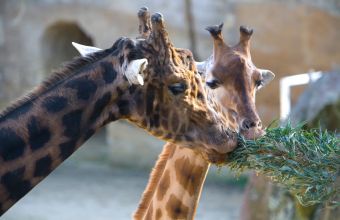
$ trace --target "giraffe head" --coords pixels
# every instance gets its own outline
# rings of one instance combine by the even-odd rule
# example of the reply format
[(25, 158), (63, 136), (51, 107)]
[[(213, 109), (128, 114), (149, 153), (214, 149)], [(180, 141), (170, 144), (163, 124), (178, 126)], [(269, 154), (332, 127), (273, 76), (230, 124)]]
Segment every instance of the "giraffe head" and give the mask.
[[(129, 39), (124, 39), (120, 46), (124, 52), (121, 59), (121, 63), (124, 74), (128, 82), (132, 83), (129, 87), (129, 92), (119, 95), (118, 105), (120, 110), (120, 118), (124, 118), (149, 131), (152, 135), (167, 141), (198, 149), (205, 154), (210, 161), (214, 163), (214, 156), (218, 155), (219, 158), (236, 147), (236, 140), (235, 133), (225, 127), (227, 119), (217, 104), (209, 102), (201, 77), (198, 73), (192, 53), (188, 50), (184, 49), (175, 48), (172, 44), (167, 33), (162, 15), (158, 13), (150, 15), (146, 8), (142, 8), (138, 13), (140, 21), (140, 28), (141, 36), (136, 41)], [(92, 52), (97, 50), (94, 48), (86, 48)], [(86, 49), (79, 49), (83, 51), (82, 55), (86, 55)]]
[(206, 83), (216, 94), (220, 102), (228, 113), (234, 117), (229, 117), (229, 123), (234, 123), (245, 137), (251, 139), (258, 137), (264, 134), (261, 121), (256, 110), (255, 103), (255, 97), (256, 91), (269, 83), (275, 76), (271, 71), (257, 68), (252, 61), (250, 51), (250, 40), (253, 30), (240, 26), (240, 41), (234, 46), (230, 46), (225, 43), (221, 32), (223, 24), (220, 25), (206, 27), (213, 38), (214, 46), (212, 59), (204, 63), (198, 63), (198, 68), (200, 72), (206, 73)]

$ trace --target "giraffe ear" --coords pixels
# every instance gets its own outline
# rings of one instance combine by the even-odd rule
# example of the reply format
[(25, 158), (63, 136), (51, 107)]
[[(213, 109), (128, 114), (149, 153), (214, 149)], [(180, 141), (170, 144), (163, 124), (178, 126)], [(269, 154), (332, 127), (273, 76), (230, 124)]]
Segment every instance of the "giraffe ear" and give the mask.
[(124, 73), (126, 77), (131, 84), (137, 84), (144, 85), (144, 81), (143, 77), (141, 73), (145, 70), (148, 64), (148, 63), (147, 59), (143, 58), (143, 59), (132, 60), (128, 65)]
[(81, 55), (82, 56), (84, 57), (90, 55), (88, 54), (94, 53), (98, 51), (102, 50), (102, 49), (90, 46), (83, 45), (73, 42), (72, 43), (72, 44), (78, 51)]
[(264, 69), (259, 69), (261, 73), (263, 81), (263, 85), (261, 86), (264, 86), (268, 84), (268, 83), (274, 79), (275, 75), (272, 71)]
[(198, 72), (200, 75), (205, 75), (206, 69), (206, 62), (204, 61), (202, 62), (195, 62)]

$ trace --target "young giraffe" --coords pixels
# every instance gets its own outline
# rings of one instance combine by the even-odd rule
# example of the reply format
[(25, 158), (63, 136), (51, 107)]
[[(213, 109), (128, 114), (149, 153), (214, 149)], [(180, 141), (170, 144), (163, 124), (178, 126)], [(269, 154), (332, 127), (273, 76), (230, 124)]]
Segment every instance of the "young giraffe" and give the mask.
[(224, 127), (226, 119), (223, 113), (217, 111), (218, 105), (208, 102), (201, 79), (198, 74), (190, 51), (174, 48), (168, 37), (162, 16), (156, 13), (152, 17), (152, 30), (147, 38), (135, 41), (127, 38), (119, 38), (111, 48), (75, 60), (35, 89), (31, 93), (2, 112), (0, 118), (0, 216), (26, 194), (81, 145), (101, 127), (110, 122), (120, 119), (126, 119), (149, 132), (158, 138), (198, 149), (209, 158), (220, 157), (236, 147), (236, 135)]
[[(223, 105), (229, 117), (228, 126), (234, 130), (240, 130), (246, 138), (255, 138), (263, 134), (261, 123), (255, 108), (255, 96), (256, 90), (265, 85), (274, 78), (274, 74), (267, 70), (262, 70), (255, 67), (251, 60), (249, 42), (253, 31), (243, 27), (240, 28), (240, 41), (235, 47), (230, 47), (225, 44), (221, 33), (222, 25), (207, 28), (214, 39), (214, 52), (212, 58), (204, 62), (198, 64), (199, 68), (206, 76), (207, 80), (207, 84), (211, 89), (215, 89), (212, 94), (217, 97)], [(193, 219), (207, 173), (209, 169), (210, 163), (205, 160), (200, 153), (195, 150), (183, 148), (182, 146), (169, 143), (165, 145), (150, 176), (149, 182), (144, 192), (138, 208), (134, 215), (134, 219), (139, 220), (144, 219), (148, 220), (153, 219)]]

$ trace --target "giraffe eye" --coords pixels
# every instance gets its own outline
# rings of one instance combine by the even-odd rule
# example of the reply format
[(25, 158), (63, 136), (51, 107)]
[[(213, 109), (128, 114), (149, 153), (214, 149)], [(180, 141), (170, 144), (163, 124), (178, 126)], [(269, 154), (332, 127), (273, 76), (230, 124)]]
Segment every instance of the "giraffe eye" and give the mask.
[(207, 83), (206, 84), (209, 88), (214, 89), (218, 88), (220, 85), (221, 84), (219, 80), (215, 79), (214, 79), (210, 81), (205, 82)]
[(263, 85), (263, 80), (256, 80), (255, 83), (255, 85), (258, 89), (262, 87)]
[(175, 83), (169, 86), (168, 87), (171, 92), (175, 95), (177, 95), (185, 92), (186, 88), (186, 85), (183, 83)]

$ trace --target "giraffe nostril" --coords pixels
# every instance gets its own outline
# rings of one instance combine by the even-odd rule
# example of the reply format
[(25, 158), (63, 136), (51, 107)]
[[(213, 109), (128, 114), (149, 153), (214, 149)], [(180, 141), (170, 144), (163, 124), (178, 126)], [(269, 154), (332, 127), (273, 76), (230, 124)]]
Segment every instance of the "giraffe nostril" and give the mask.
[(261, 121), (255, 121), (248, 119), (244, 119), (242, 123), (242, 129), (244, 130), (248, 130), (255, 127), (262, 127), (262, 125)]
[(248, 130), (250, 125), (250, 124), (248, 119), (244, 119), (242, 123), (242, 129), (244, 130)]

